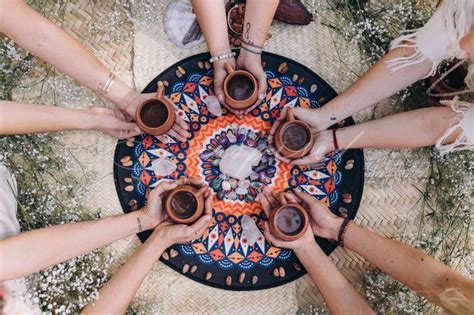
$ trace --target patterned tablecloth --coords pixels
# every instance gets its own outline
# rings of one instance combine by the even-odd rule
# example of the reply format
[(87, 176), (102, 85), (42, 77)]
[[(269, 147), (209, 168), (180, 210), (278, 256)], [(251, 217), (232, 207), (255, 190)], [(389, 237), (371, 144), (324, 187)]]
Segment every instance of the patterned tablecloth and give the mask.
[[(145, 87), (144, 93), (156, 91), (157, 82), (161, 80), (167, 85), (166, 93), (179, 109), (178, 114), (188, 122), (193, 136), (187, 143), (179, 142), (166, 135), (156, 137), (145, 135), (118, 142), (115, 153), (114, 174), (118, 196), (125, 213), (138, 209), (145, 204), (148, 188), (153, 188), (162, 180), (184, 176), (200, 178), (208, 184), (213, 194), (214, 201), (213, 218), (209, 227), (202, 237), (187, 244), (177, 244), (168, 249), (161, 259), (165, 264), (192, 279), (211, 286), (233, 290), (253, 290), (269, 288), (289, 282), (303, 275), (305, 271), (292, 251), (272, 246), (262, 234), (254, 245), (250, 246), (241, 225), (241, 219), (245, 214), (254, 219), (262, 231), (266, 220), (260, 204), (254, 199), (265, 184), (276, 190), (292, 189), (298, 186), (320, 200), (339, 216), (354, 218), (360, 202), (363, 188), (364, 166), (362, 150), (351, 150), (329, 154), (319, 168), (295, 167), (277, 161), (267, 149), (267, 134), (283, 106), (318, 108), (336, 96), (334, 90), (316, 74), (304, 66), (279, 55), (264, 53), (262, 57), (268, 80), (267, 96), (257, 108), (240, 120), (225, 111), (223, 116), (217, 118), (209, 112), (206, 105), (206, 98), (212, 94), (213, 76), (208, 54), (201, 54), (189, 57), (168, 68)], [(235, 144), (258, 148), (263, 154), (260, 164), (254, 167), (251, 175), (243, 181), (227, 178), (219, 170), (219, 152)], [(153, 161), (162, 158), (170, 160), (176, 167), (175, 171), (165, 178), (156, 177), (152, 167)], [(318, 243), (328, 256), (337, 246), (328, 240), (317, 238)], [(152, 231), (146, 231), (137, 235), (144, 242)], [(222, 190), (224, 180), (232, 185), (230, 190)], [(351, 118), (340, 123), (341, 126), (354, 124)]]

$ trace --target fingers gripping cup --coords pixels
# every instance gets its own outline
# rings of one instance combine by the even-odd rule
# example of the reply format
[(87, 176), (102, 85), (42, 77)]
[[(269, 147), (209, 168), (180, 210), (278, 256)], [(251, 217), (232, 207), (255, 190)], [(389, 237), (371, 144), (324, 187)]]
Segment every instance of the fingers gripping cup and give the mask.
[(258, 97), (258, 86), (257, 81), (253, 75), (250, 72), (242, 70), (234, 70), (229, 63), (225, 63), (224, 66), (228, 74), (224, 81), (225, 104), (233, 108), (239, 110), (247, 109), (257, 101)]
[(288, 203), (283, 192), (279, 194), (279, 197), (281, 206), (272, 212), (269, 219), (270, 228), (273, 234), (278, 238), (284, 241), (293, 241), (302, 237), (308, 228), (309, 222), (309, 218), (305, 209), (300, 205), (296, 203)]
[(202, 216), (205, 202), (204, 198), (204, 194), (207, 190), (207, 187), (198, 188), (190, 185), (182, 185), (177, 187), (168, 193), (165, 199), (165, 209), (170, 218), (176, 223), (187, 224), (193, 223)]
[(148, 134), (155, 135), (160, 135), (165, 133), (171, 129), (176, 119), (176, 116), (173, 102), (164, 95), (165, 88), (161, 80), (158, 84), (158, 88), (156, 97), (145, 101), (140, 105), (138, 106), (135, 117), (135, 121), (139, 128)]
[(287, 121), (282, 124), (277, 130), (275, 134), (275, 146), (279, 153), (283, 156), (290, 159), (296, 159), (304, 157), (310, 152), (314, 142), (314, 138), (310, 126), (303, 121), (295, 119), (292, 109), (288, 107), (287, 117)]

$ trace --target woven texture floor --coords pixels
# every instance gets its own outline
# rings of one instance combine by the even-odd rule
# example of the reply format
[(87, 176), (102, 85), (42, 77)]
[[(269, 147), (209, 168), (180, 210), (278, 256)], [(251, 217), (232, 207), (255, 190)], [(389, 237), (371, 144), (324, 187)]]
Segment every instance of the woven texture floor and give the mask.
[[(159, 73), (175, 62), (190, 55), (207, 50), (205, 44), (190, 50), (183, 50), (175, 47), (167, 40), (162, 23), (163, 12), (168, 1), (135, 2), (130, 8), (118, 5), (114, 0), (100, 1), (76, 0), (68, 3), (63, 16), (56, 22), (83, 43), (114, 71), (117, 76), (141, 89)], [(158, 303), (161, 314), (192, 313), (286, 314), (299, 312), (306, 313), (323, 306), (323, 302), (317, 290), (307, 276), (290, 284), (275, 289), (253, 292), (229, 292), (204, 286), (184, 277), (158, 262), (155, 269), (146, 279), (136, 297)], [(366, 180), (362, 202), (356, 222), (390, 236), (397, 230), (397, 226), (406, 214), (416, 215), (416, 203), (420, 195), (414, 185), (422, 185), (428, 165), (426, 150), (366, 150)], [(346, 65), (353, 69), (358, 69), (358, 50), (344, 42), (317, 21), (305, 27), (290, 26), (277, 22), (270, 29), (273, 36), (265, 46), (268, 51), (287, 56), (307, 66), (321, 76), (339, 92), (343, 91), (355, 78)], [(104, 215), (122, 214), (115, 190), (112, 172), (112, 159), (116, 141), (108, 136), (93, 132), (75, 132), (60, 136), (65, 145), (76, 157), (82, 167), (77, 167), (79, 175), (84, 174), (83, 181), (90, 193), (86, 206), (92, 210), (101, 209)], [(58, 74), (53, 78), (47, 80), (46, 88), (59, 90), (56, 100), (59, 105), (68, 107), (111, 106), (63, 75)], [(363, 274), (370, 267), (364, 260), (354, 254), (338, 249), (331, 256), (335, 263), (357, 288), (361, 290)], [(135, 235), (109, 246), (117, 257), (117, 268), (140, 245)], [(400, 110), (393, 101), (389, 100), (358, 114), (355, 118), (358, 122), (387, 115)], [(15, 90), (15, 98), (32, 102), (36, 91), (19, 89)], [(52, 103), (51, 95), (46, 94), (39, 102)]]

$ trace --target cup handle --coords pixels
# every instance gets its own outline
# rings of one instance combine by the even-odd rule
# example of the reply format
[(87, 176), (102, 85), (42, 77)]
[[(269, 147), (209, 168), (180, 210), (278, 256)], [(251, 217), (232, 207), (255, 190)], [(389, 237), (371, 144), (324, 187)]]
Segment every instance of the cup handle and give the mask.
[(224, 67), (227, 73), (230, 74), (235, 71), (231, 65), (229, 64), (231, 63), (226, 62), (224, 65)]
[(208, 187), (204, 186), (202, 187), (195, 193), (197, 197), (199, 197), (205, 193), (208, 189)]
[(290, 121), (294, 121), (295, 119), (295, 117), (292, 109), (291, 107), (287, 109), (287, 120)]
[(156, 96), (158, 99), (162, 99), (164, 97), (165, 87), (162, 81), (158, 81), (157, 86), (158, 87), (157, 91)]
[(287, 204), (289, 202), (286, 199), (285, 194), (284, 192), (280, 192), (278, 195), (278, 199), (281, 205), (282, 206)]

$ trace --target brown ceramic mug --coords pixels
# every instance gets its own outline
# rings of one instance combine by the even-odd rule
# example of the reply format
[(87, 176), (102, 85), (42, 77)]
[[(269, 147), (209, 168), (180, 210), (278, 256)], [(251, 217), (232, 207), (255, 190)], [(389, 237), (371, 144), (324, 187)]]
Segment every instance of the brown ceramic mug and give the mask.
[(283, 192), (281, 192), (278, 196), (281, 206), (272, 212), (269, 219), (270, 228), (274, 236), (284, 241), (293, 241), (302, 237), (306, 231), (309, 225), (309, 217), (305, 209), (300, 205), (296, 203), (288, 203)]
[(229, 63), (225, 63), (224, 67), (228, 74), (224, 81), (225, 104), (233, 108), (239, 110), (247, 109), (257, 101), (258, 97), (258, 84), (256, 79), (250, 72), (243, 70), (235, 70)]
[(205, 205), (204, 193), (209, 189), (205, 186), (200, 188), (190, 185), (181, 185), (167, 193), (165, 200), (165, 209), (170, 218), (176, 223), (185, 224), (189, 224), (195, 222), (203, 213)]
[(160, 135), (165, 133), (171, 129), (176, 119), (175, 109), (172, 101), (164, 95), (165, 88), (162, 82), (159, 80), (157, 93), (155, 98), (148, 99), (138, 106), (135, 117), (135, 121), (138, 127), (146, 133), (153, 135)]
[(295, 119), (292, 109), (288, 107), (287, 114), (287, 120), (275, 131), (275, 146), (279, 153), (283, 156), (290, 159), (297, 159), (306, 156), (311, 150), (314, 143), (314, 138), (310, 126), (306, 123), (300, 120)]

